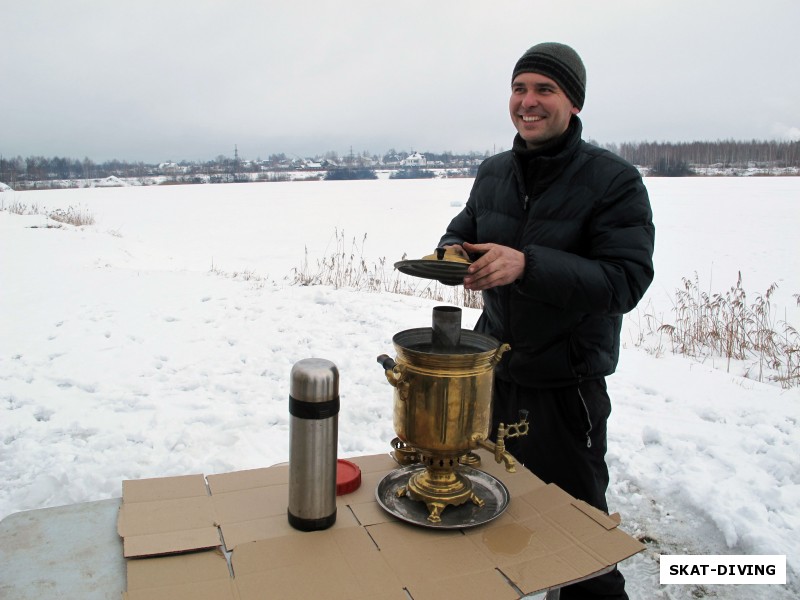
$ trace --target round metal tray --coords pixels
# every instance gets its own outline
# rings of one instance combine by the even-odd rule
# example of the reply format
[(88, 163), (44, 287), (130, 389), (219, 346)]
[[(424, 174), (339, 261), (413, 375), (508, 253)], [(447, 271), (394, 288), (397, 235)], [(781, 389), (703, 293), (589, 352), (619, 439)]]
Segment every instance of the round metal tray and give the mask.
[(458, 285), (463, 284), (463, 280), (466, 275), (470, 263), (447, 260), (439, 260), (420, 259), (416, 260), (405, 260), (394, 263), (395, 268), (405, 274), (417, 277), (437, 280), (447, 285)]
[(437, 523), (428, 522), (429, 510), (424, 502), (410, 499), (406, 496), (397, 497), (397, 490), (406, 485), (410, 477), (425, 469), (424, 465), (414, 464), (392, 471), (381, 480), (376, 489), (376, 499), (382, 508), (399, 519), (420, 526), (437, 529), (459, 529), (473, 527), (487, 523), (501, 515), (508, 505), (510, 497), (507, 487), (493, 476), (480, 470), (464, 466), (459, 467), (459, 471), (471, 481), (474, 493), (486, 503), (481, 508), (469, 501), (459, 506), (448, 506), (441, 512), (441, 521)]

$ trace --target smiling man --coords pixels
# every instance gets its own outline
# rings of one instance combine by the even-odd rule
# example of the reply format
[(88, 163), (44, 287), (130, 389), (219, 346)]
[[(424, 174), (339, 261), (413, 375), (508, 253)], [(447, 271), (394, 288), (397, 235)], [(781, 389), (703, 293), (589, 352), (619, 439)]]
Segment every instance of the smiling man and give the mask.
[[(566, 66), (559, 68), (558, 63), (553, 61), (552, 69), (542, 68), (545, 63), (537, 63), (535, 57), (544, 58), (543, 49), (548, 48), (553, 52), (564, 54), (569, 58), (568, 49), (555, 44), (543, 44), (531, 49), (517, 64), (512, 80), (512, 91), (509, 103), (511, 118), (520, 136), (525, 142), (528, 149), (539, 148), (556, 139), (567, 130), (572, 116), (580, 112), (584, 99), (585, 70), (581, 61), (575, 54), (572, 68)], [(551, 75), (540, 74), (540, 70)], [(530, 68), (536, 71), (526, 71)]]
[(556, 139), (567, 130), (572, 115), (576, 115), (580, 110), (560, 87), (550, 78), (540, 74), (522, 72), (514, 78), (510, 103), (510, 111), (513, 122), (520, 136), (529, 150), (539, 148)]
[[(582, 60), (571, 47), (557, 43), (541, 43), (530, 48), (515, 64), (511, 81), (510, 116), (517, 131), (512, 150), (490, 157), (481, 165), (465, 208), (453, 219), (440, 243), (474, 259), (463, 282), (467, 289), (483, 291), (484, 308), (475, 330), (512, 346), (496, 369), (492, 432), (499, 423), (516, 423), (520, 409), (529, 411), (530, 435), (507, 441), (508, 450), (538, 477), (607, 512), (606, 492), (610, 477), (605, 460), (608, 417), (611, 409), (605, 378), (613, 373), (618, 362), (622, 316), (636, 306), (653, 279), (654, 226), (647, 191), (637, 170), (618, 156), (583, 141), (579, 114), (585, 100), (586, 74)], [(561, 600), (627, 599), (623, 575), (617, 571), (562, 589)]]

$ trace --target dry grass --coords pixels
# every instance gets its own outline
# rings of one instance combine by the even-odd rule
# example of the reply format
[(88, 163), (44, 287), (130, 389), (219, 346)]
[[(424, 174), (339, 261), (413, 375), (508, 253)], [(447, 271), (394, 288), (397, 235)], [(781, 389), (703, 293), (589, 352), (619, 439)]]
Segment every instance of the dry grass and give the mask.
[[(683, 289), (677, 289), (670, 322), (647, 311), (638, 311), (626, 318), (639, 318), (636, 346), (645, 347), (655, 355), (660, 355), (670, 346), (673, 353), (700, 359), (714, 357), (726, 359), (728, 371), (734, 361), (743, 364), (746, 376), (761, 381), (773, 381), (785, 388), (800, 386), (800, 333), (786, 321), (775, 319), (770, 299), (777, 288), (775, 284), (749, 304), (740, 273), (737, 283), (726, 292), (710, 294), (701, 290), (697, 275), (693, 279), (683, 278)], [(301, 266), (293, 269), (289, 279), (293, 285), (321, 285), (375, 292), (389, 292), (415, 296), (464, 307), (482, 308), (481, 294), (466, 290), (461, 286), (446, 286), (437, 282), (405, 276), (386, 264), (385, 257), (371, 263), (364, 258), (366, 235), (359, 241), (354, 238), (348, 243), (344, 232), (335, 231), (336, 247), (327, 257), (310, 262), (307, 249)], [(800, 305), (800, 295), (794, 296)]]
[(21, 215), (36, 215), (43, 214), (54, 221), (75, 226), (80, 226), (93, 225), (95, 222), (94, 216), (84, 208), (76, 208), (71, 206), (66, 209), (57, 209), (50, 211), (46, 209), (41, 209), (36, 204), (29, 206), (14, 199), (7, 207), (1, 206), (0, 210), (7, 210), (9, 213)]
[(81, 208), (76, 209), (71, 206), (67, 210), (57, 209), (48, 213), (49, 218), (59, 222), (77, 226), (82, 226), (93, 225), (95, 222), (94, 216), (85, 209)]
[(227, 272), (215, 266), (212, 259), (210, 271), (211, 272), (218, 276), (236, 280), (248, 282), (256, 289), (262, 288), (271, 281), (260, 275), (254, 271), (247, 269), (241, 271)]
[[(778, 320), (773, 313), (771, 299), (778, 286), (774, 283), (762, 294), (756, 295), (754, 301), (749, 303), (740, 272), (736, 284), (724, 293), (702, 292), (697, 275), (693, 279), (683, 278), (683, 288), (676, 291), (672, 313), (675, 319), (670, 323), (662, 322), (651, 315), (645, 315), (645, 333), (658, 336), (660, 348), (665, 335), (672, 347), (672, 352), (697, 358), (720, 357), (726, 360), (728, 372), (734, 362), (744, 363), (746, 376), (761, 381), (775, 381), (786, 389), (800, 384), (800, 333), (785, 320)], [(794, 295), (795, 299), (800, 305), (800, 295)]]
[(359, 243), (354, 237), (348, 244), (344, 231), (337, 230), (335, 232), (335, 249), (327, 256), (310, 263), (307, 248), (302, 265), (292, 270), (291, 281), (293, 285), (325, 285), (340, 289), (345, 287), (374, 292), (388, 292), (420, 297), (463, 307), (478, 308), (482, 307), (482, 299), (479, 293), (466, 290), (461, 286), (447, 286), (434, 281), (410, 277), (398, 272), (391, 266), (387, 266), (385, 257), (375, 262), (368, 262), (364, 257), (364, 248), (367, 238), (366, 233)]

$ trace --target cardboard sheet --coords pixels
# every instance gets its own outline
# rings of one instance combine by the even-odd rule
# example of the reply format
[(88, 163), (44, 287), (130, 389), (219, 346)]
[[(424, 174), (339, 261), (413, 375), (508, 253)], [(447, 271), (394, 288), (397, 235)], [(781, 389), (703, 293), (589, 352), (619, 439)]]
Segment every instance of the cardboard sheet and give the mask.
[(207, 476), (197, 475), (125, 482), (118, 526), (128, 564), (128, 600), (143, 598), (181, 600), (213, 598), (244, 600), (262, 598), (265, 589), (278, 598), (437, 600), (476, 598), (512, 599), (579, 580), (600, 572), (642, 550), (644, 546), (618, 528), (619, 520), (575, 499), (556, 486), (545, 484), (523, 468), (509, 475), (483, 451), (481, 469), (500, 479), (508, 487), (511, 499), (506, 512), (486, 525), (462, 530), (441, 530), (406, 524), (383, 510), (375, 499), (375, 488), (385, 475), (398, 467), (389, 454), (351, 458), (362, 470), (361, 488), (337, 499), (337, 519), (333, 527), (319, 532), (298, 532), (287, 523), (288, 465)]
[(124, 600), (172, 600), (178, 598), (193, 598), (197, 600), (238, 600), (238, 593), (231, 577), (227, 560), (221, 551), (207, 551), (172, 556), (155, 559), (137, 559), (127, 561), (127, 584), (128, 590), (124, 595)]
[(220, 542), (212, 500), (206, 487), (205, 478), (201, 475), (184, 476), (123, 482), (123, 500), (118, 521), (118, 532), (122, 539), (125, 558), (175, 553), (219, 546)]

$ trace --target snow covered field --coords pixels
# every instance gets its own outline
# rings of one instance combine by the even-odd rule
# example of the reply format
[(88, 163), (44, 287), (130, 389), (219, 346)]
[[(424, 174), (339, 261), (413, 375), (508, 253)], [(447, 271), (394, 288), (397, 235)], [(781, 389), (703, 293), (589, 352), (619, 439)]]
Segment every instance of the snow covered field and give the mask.
[[(447, 223), (466, 201), (472, 179), (397, 180), (353, 182), (302, 182), (0, 192), (0, 206), (22, 203), (45, 212), (72, 207), (87, 210), (97, 220), (93, 226), (49, 228), (46, 216), (0, 213), (0, 519), (18, 511), (119, 496), (123, 479), (196, 473), (210, 474), (269, 465), (288, 459), (288, 376), (293, 363), (313, 355), (333, 360), (341, 372), (340, 456), (385, 452), (392, 437), (392, 391), (374, 357), (392, 352), (391, 337), (403, 329), (429, 326), (433, 302), (396, 294), (290, 285), (291, 269), (331, 255), (341, 237), (355, 241), (368, 263), (429, 255)], [(793, 294), (800, 293), (800, 178), (736, 178), (646, 179), (656, 219), (656, 279), (639, 309), (628, 315), (619, 370), (608, 382), (614, 408), (609, 426), (610, 508), (621, 513), (625, 530), (648, 541), (648, 551), (623, 563), (632, 599), (710, 597), (727, 598), (797, 598), (800, 592), (800, 391), (741, 377), (746, 365), (691, 358), (656, 352), (657, 338), (636, 343), (646, 312), (669, 322), (675, 290), (697, 273), (701, 289), (723, 293), (735, 284), (740, 270), (749, 301), (777, 282), (772, 309), (798, 329), (800, 314)], [(663, 553), (787, 555), (788, 586), (659, 586), (657, 555)], [(463, 326), (472, 327), (479, 311), (466, 309)]]

